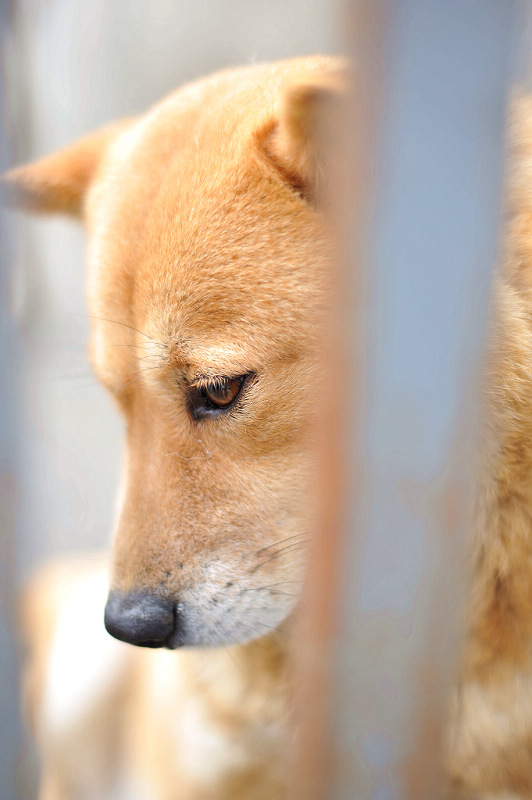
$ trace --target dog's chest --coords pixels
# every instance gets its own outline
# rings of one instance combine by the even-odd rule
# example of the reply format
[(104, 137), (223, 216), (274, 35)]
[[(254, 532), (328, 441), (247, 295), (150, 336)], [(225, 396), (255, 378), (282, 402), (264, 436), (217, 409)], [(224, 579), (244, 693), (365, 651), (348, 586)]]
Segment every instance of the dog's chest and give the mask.
[(266, 800), (273, 797), (281, 799), (285, 796), (287, 777), (287, 745), (283, 698), (280, 690), (268, 694), (267, 685), (253, 679), (227, 651), (177, 652), (139, 653), (142, 661), (138, 676), (139, 684), (136, 693), (136, 718), (130, 729), (137, 731), (127, 760), (134, 764), (138, 783), (158, 787), (157, 800)]

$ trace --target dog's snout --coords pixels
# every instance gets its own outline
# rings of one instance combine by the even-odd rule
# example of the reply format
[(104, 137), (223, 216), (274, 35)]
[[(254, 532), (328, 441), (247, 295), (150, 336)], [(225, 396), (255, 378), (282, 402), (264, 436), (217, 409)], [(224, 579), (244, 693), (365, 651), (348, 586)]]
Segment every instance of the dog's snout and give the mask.
[(105, 626), (108, 632), (117, 639), (134, 645), (154, 648), (158, 647), (169, 646), (176, 627), (176, 615), (174, 603), (169, 599), (152, 594), (146, 593), (123, 594), (111, 592), (108, 599), (105, 610)]

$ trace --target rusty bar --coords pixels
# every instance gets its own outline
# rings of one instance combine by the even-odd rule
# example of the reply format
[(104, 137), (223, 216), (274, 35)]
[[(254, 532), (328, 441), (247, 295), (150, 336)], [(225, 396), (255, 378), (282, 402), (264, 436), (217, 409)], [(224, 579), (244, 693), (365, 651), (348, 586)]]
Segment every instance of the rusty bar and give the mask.
[[(366, 112), (376, 97), (379, 113), (366, 115), (366, 127), (355, 133), (358, 108), (354, 108), (355, 180), (365, 179), (364, 193), (375, 200), (372, 219), (362, 206), (360, 191), (351, 192), (351, 258), (339, 280), (352, 304), (350, 323), (337, 307), (335, 368), (339, 371), (332, 386), (337, 395), (327, 411), (338, 408), (338, 393), (353, 411), (355, 421), (329, 414), (320, 469), (324, 489), (323, 512), (309, 570), (301, 684), (299, 797), (314, 800), (350, 800), (354, 798), (428, 800), (439, 796), (442, 780), (439, 766), (445, 703), (459, 643), (465, 537), (477, 419), (479, 369), (492, 269), (497, 255), (506, 102), (523, 5), (499, 0), (412, 0), (391, 4), (360, 0), (349, 9), (358, 22), (353, 34), (356, 69), (356, 94)], [(339, 370), (349, 362), (347, 377)]]

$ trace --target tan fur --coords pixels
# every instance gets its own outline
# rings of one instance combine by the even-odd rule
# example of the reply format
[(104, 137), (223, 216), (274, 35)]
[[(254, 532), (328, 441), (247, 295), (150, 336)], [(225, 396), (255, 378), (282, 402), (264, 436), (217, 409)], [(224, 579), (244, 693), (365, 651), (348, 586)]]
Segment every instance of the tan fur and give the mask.
[[(114, 538), (111, 586), (120, 591), (152, 590), (181, 602), (188, 611), (188, 644), (238, 644), (232, 649), (155, 653), (129, 650), (127, 687), (113, 684), (70, 719), (49, 675), (56, 653), (72, 658), (61, 632), (71, 599), (58, 603), (46, 614), (46, 630), (36, 618), (25, 627), (45, 639), (30, 663), (32, 705), (43, 756), (43, 796), (54, 800), (75, 797), (75, 791), (102, 798), (134, 781), (136, 797), (157, 800), (265, 800), (286, 797), (288, 750), (285, 689), (286, 649), (281, 628), (288, 623), (298, 598), (305, 540), (311, 525), (309, 425), (312, 414), (324, 282), (330, 266), (329, 232), (316, 204), (319, 161), (316, 103), (324, 103), (327, 91), (336, 91), (338, 64), (330, 59), (315, 58), (225, 72), (180, 90), (142, 118), (124, 124), (113, 136), (89, 137), (61, 154), (9, 173), (3, 181), (8, 200), (27, 203), (31, 209), (76, 211), (83, 217), (89, 236), (89, 303), (92, 319), (91, 358), (97, 374), (110, 390), (127, 421), (127, 455), (122, 506)], [(220, 419), (193, 421), (187, 407), (187, 387), (200, 380), (249, 373), (253, 376), (234, 412)], [(83, 737), (91, 728), (93, 743), (112, 741), (114, 748), (89, 748), (96, 779), (76, 778), (76, 761), (87, 747)], [(83, 691), (83, 658), (71, 671), (81, 673), (68, 692)], [(55, 738), (45, 733), (56, 724), (60, 729)], [(97, 717), (96, 708), (107, 708), (106, 719)], [(95, 158), (94, 141), (100, 141), (100, 156)], [(175, 730), (182, 715), (188, 723)]]
[[(43, 764), (39, 800), (111, 798), (115, 800), (247, 800), (265, 800), (284, 796), (287, 778), (285, 714), (287, 686), (284, 650), (287, 646), (282, 633), (242, 646), (208, 650), (152, 651), (133, 647), (109, 638), (102, 625), (108, 564), (105, 559), (87, 555), (56, 560), (37, 571), (25, 593), (21, 620), (28, 644), (24, 690), (25, 703)], [(53, 672), (57, 656), (64, 660), (65, 677), (54, 687)], [(82, 632), (76, 636), (69, 624), (69, 609), (73, 609)]]
[(95, 179), (102, 151), (129, 122), (121, 121), (82, 138), (68, 148), (56, 154), (44, 158), (30, 167), (22, 166), (1, 177), (5, 201), (11, 206), (22, 206), (28, 210), (40, 212), (60, 212), (78, 216), (81, 212), (87, 186)]
[[(128, 424), (125, 493), (114, 541), (111, 585), (117, 590), (156, 590), (188, 607), (190, 644), (236, 644), (230, 649), (148, 653), (129, 648), (122, 679), (72, 723), (81, 738), (64, 736), (54, 748), (43, 745), (44, 773), (42, 800), (78, 797), (65, 789), (78, 763), (83, 735), (102, 743), (111, 736), (114, 748), (93, 754), (94, 775), (109, 776), (109, 752), (114, 753), (109, 781), (120, 780), (125, 796), (155, 800), (255, 800), (286, 797), (286, 644), (278, 632), (290, 622), (301, 574), (304, 537), (310, 528), (308, 429), (312, 406), (324, 288), (332, 245), (319, 206), (320, 151), (317, 142), (317, 109), (333, 97), (338, 68), (334, 61), (316, 58), (226, 72), (180, 90), (145, 116), (100, 139), (100, 155), (83, 145), (7, 175), (7, 195), (34, 208), (76, 211), (84, 216), (89, 236), (89, 300), (93, 323), (91, 354), (96, 372), (114, 395)], [(494, 298), (495, 317), (486, 364), (485, 432), (473, 529), (473, 571), (468, 633), (459, 680), (451, 705), (447, 755), (450, 798), (530, 797), (532, 786), (532, 101), (517, 97), (512, 122), (507, 247)], [(43, 679), (61, 642), (52, 635), (64, 612), (45, 572), (27, 600), (26, 626), (35, 648), (29, 663), (28, 691), (36, 724), (43, 719)], [(235, 412), (223, 419), (192, 422), (186, 407), (186, 387), (201, 379), (247, 374), (255, 375)], [(255, 638), (276, 629), (273, 640)], [(85, 796), (107, 796), (91, 787)], [(119, 654), (108, 656), (118, 670)]]
[(503, 261), (494, 291), (494, 319), (489, 342), (485, 386), (485, 427), (478, 494), (473, 521), (473, 580), (469, 616), (469, 626), (462, 669), (461, 684), (453, 700), (449, 763), (452, 783), (451, 797), (475, 797), (485, 793), (513, 792), (524, 798), (532, 796), (532, 326), (532, 98), (525, 96), (515, 98), (509, 129), (507, 224)]
[[(280, 559), (265, 560), (262, 549), (308, 530), (309, 503), (303, 491), (309, 469), (305, 441), (321, 301), (322, 274), (328, 266), (325, 227), (313, 208), (280, 176), (261, 146), (261, 131), (270, 129), (286, 68), (256, 68), (222, 75), (184, 90), (162, 104), (140, 123), (142, 134), (123, 160), (120, 140), (111, 148), (87, 199), (86, 213), (90, 235), (90, 306), (93, 317), (92, 359), (96, 372), (117, 398), (128, 421), (127, 489), (114, 542), (113, 589), (160, 589), (189, 603), (200, 642), (210, 643), (211, 629), (225, 627), (224, 641), (248, 639), (279, 624), (294, 604), (287, 593), (280, 593), (285, 581), (292, 581), (302, 552), (295, 547)], [(184, 386), (205, 377), (254, 373), (240, 410), (223, 420), (193, 424), (187, 411)], [(219, 611), (206, 606), (216, 596)], [(279, 594), (269, 594), (263, 587), (277, 587)]]

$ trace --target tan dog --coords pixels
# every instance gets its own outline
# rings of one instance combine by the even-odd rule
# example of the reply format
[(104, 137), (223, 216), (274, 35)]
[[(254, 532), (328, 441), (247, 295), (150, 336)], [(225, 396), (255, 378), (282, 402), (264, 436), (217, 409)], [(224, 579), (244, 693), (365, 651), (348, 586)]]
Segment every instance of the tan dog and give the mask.
[[(225, 72), (183, 89), (137, 120), (128, 121), (86, 138), (65, 151), (7, 175), (6, 184), (10, 199), (34, 210), (72, 213), (83, 217), (89, 234), (89, 302), (92, 319), (91, 358), (97, 374), (113, 395), (127, 421), (127, 461), (113, 552), (110, 593), (105, 612), (106, 628), (120, 640), (147, 647), (224, 646), (221, 650), (148, 653), (119, 646), (86, 619), (99, 620), (98, 599), (106, 588), (103, 573), (66, 564), (38, 577), (25, 602), (25, 617), (33, 651), (27, 684), (43, 758), (43, 798), (111, 797), (162, 798), (280, 798), (285, 796), (287, 743), (285, 725), (283, 625), (296, 605), (302, 574), (303, 545), (311, 520), (308, 431), (313, 406), (324, 277), (331, 263), (328, 233), (316, 206), (319, 163), (314, 134), (316, 111), (339, 67), (331, 59), (315, 58)], [(124, 713), (136, 721), (124, 725)]]
[[(106, 591), (106, 566), (56, 565), (36, 578), (25, 600), (25, 619), (32, 646), (27, 688), (43, 759), (42, 800), (113, 797), (158, 800), (287, 798), (285, 642), (281, 633), (294, 608), (301, 576), (302, 544), (310, 526), (308, 428), (312, 407), (325, 270), (329, 267), (330, 241), (316, 201), (320, 163), (314, 137), (316, 111), (336, 64), (317, 58), (227, 72), (183, 89), (146, 115), (85, 139), (64, 152), (8, 175), (10, 199), (34, 209), (82, 214), (89, 232), (90, 305), (93, 322), (91, 353), (96, 372), (115, 397), (128, 423), (126, 475), (114, 547), (106, 625), (117, 638), (149, 647), (237, 645), (229, 649), (139, 650), (114, 642), (91, 620)], [(474, 577), (468, 642), (450, 726), (448, 764), (452, 797), (487, 797), (503, 791), (532, 796), (532, 427), (532, 106), (522, 99), (516, 116), (509, 250), (497, 292), (497, 318), (488, 362), (486, 439), (474, 530)]]
[(468, 631), (459, 686), (453, 699), (449, 743), (450, 796), (454, 798), (500, 797), (532, 797), (532, 329), (530, 324), (532, 308), (532, 98), (523, 95), (514, 100), (509, 126), (507, 219), (504, 259), (494, 286), (494, 319), (489, 339), (485, 386), (485, 430), (472, 531), (472, 588), (468, 619)]

